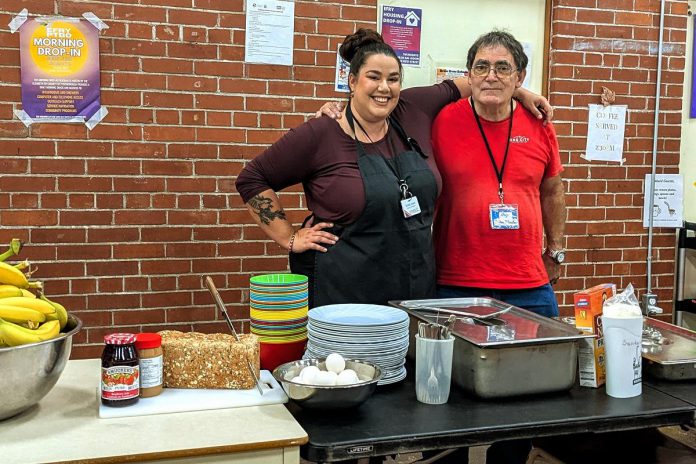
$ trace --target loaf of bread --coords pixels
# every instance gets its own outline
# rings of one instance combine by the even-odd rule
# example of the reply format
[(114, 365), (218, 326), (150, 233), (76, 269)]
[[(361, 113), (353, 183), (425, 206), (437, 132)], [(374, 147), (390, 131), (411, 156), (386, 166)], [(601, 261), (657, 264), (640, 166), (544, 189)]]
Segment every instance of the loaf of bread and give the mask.
[(224, 334), (205, 334), (194, 332), (188, 333), (166, 330), (158, 332), (162, 338), (164, 381), (164, 386), (172, 388), (223, 389), (249, 389), (255, 387), (255, 381), (248, 369), (247, 360), (249, 360), (258, 377), (259, 374), (259, 340), (255, 334), (242, 334), (238, 343), (232, 335)]

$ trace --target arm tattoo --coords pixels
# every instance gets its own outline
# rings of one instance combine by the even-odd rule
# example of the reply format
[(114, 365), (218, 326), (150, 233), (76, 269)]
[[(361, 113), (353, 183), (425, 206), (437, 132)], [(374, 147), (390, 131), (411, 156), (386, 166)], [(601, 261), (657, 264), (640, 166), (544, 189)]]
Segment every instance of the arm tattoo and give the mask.
[(272, 200), (259, 194), (253, 197), (248, 203), (252, 210), (256, 213), (263, 224), (268, 225), (277, 218), (284, 220), (286, 220), (286, 216), (284, 210), (273, 211), (273, 207)]

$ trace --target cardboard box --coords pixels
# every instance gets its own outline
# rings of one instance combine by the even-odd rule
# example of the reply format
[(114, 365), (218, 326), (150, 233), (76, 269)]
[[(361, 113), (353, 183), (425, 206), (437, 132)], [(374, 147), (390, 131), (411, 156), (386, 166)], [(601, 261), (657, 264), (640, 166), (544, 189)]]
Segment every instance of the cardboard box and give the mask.
[(598, 333), (598, 326), (601, 322), (597, 319), (601, 316), (604, 301), (616, 294), (616, 284), (601, 284), (585, 290), (575, 293), (574, 298), (575, 320), (577, 328), (585, 332), (596, 334)]
[(578, 363), (578, 372), (580, 386), (591, 387), (597, 388), (605, 383), (606, 378), (605, 350), (603, 337), (583, 339), (579, 340)]
[(616, 294), (616, 284), (601, 284), (585, 290), (575, 293), (574, 298), (575, 319), (576, 327), (585, 332), (595, 334), (596, 338), (580, 340), (578, 358), (579, 381), (581, 386), (592, 387), (596, 388), (604, 384), (606, 380), (605, 350), (601, 320), (604, 301)]

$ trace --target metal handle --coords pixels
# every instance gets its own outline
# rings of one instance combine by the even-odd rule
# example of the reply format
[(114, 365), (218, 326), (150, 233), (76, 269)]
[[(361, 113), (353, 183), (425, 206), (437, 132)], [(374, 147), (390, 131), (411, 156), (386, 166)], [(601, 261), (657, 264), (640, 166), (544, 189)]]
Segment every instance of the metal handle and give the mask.
[[(206, 286), (212, 295), (218, 309), (222, 312), (231, 331), (236, 340), (241, 341), (226, 310), (224, 303), (210, 276), (206, 276), (204, 280)], [(257, 389), (262, 396), (264, 392), (260, 384), (259, 378), (256, 374), (255, 370), (248, 357), (249, 356), (245, 356), (248, 369), (255, 381)]]

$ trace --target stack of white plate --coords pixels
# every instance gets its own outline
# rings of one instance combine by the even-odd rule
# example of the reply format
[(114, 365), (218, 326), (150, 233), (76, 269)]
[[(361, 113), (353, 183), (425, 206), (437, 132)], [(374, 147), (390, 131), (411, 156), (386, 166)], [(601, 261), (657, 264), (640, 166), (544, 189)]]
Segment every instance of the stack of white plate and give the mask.
[(346, 358), (368, 360), (380, 366), (384, 370), (384, 375), (379, 385), (391, 384), (402, 380), (406, 377), (405, 359), (409, 342), (409, 321), (408, 314), (402, 310), (386, 306), (363, 304), (334, 304), (311, 309), (308, 314), (308, 343), (304, 358), (321, 358), (335, 352)]

